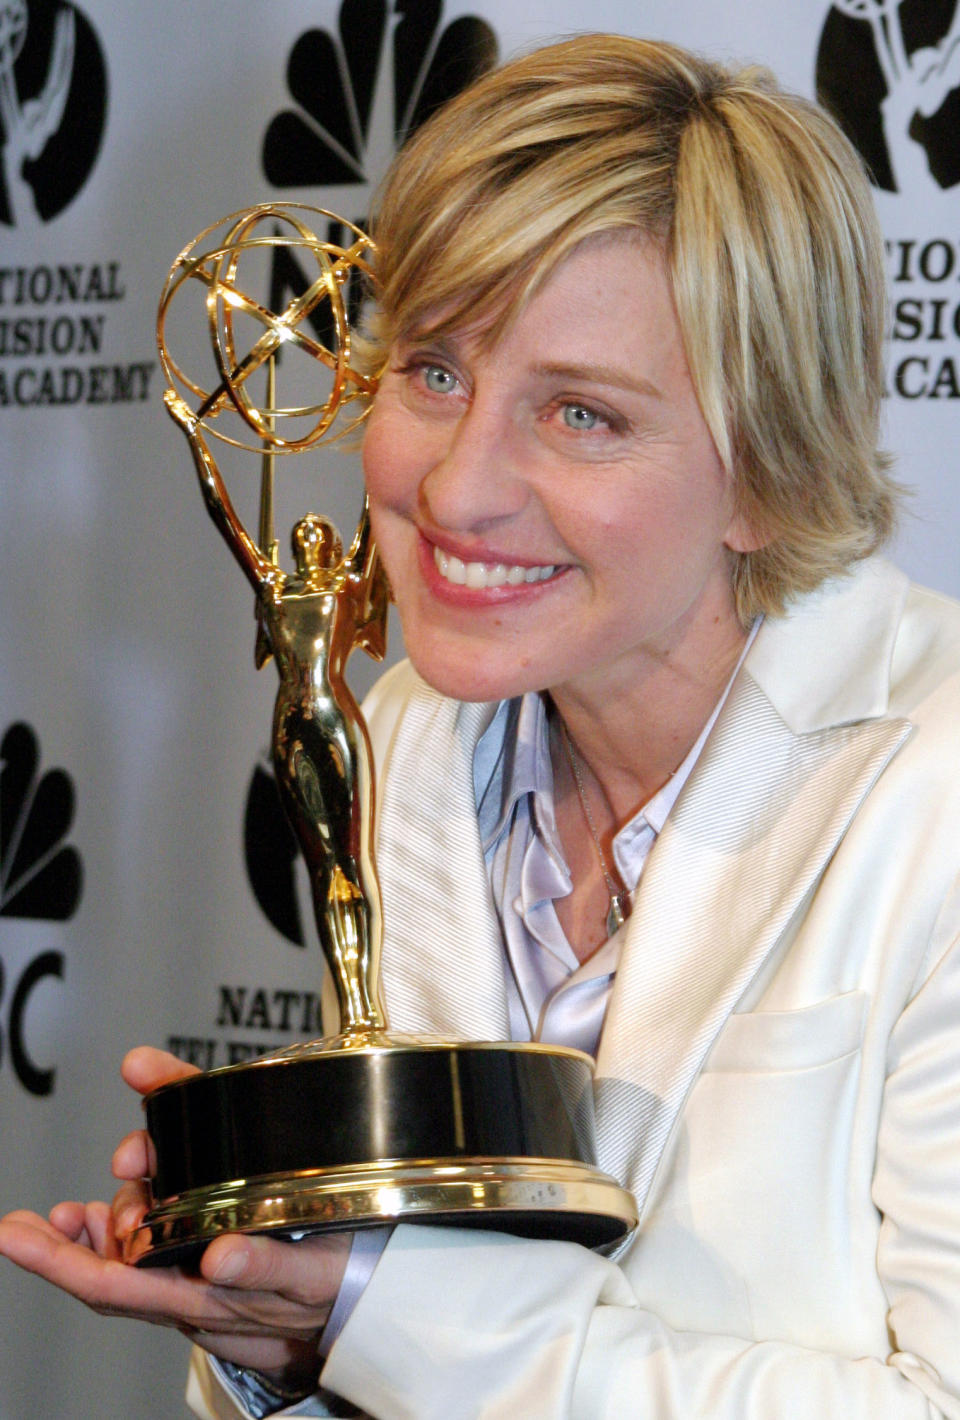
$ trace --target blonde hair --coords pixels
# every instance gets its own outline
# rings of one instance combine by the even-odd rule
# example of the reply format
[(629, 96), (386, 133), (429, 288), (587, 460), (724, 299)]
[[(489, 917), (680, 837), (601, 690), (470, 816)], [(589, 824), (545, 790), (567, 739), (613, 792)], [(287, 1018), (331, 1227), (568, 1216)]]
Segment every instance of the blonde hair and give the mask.
[(585, 35), (533, 52), (480, 79), (431, 119), (399, 155), (384, 187), (374, 225), (380, 288), (377, 336), (388, 348), (403, 332), (424, 324), (438, 332), (481, 321), (493, 341), (562, 260), (587, 238), (602, 233), (640, 233), (654, 240), (664, 254), (694, 386), (715, 446), (737, 489), (739, 511), (764, 543), (757, 551), (732, 554), (736, 608), (745, 624), (759, 612), (780, 613), (790, 597), (812, 589), (877, 548), (891, 532), (897, 491), (877, 444), (882, 393), (885, 280), (882, 243), (861, 161), (831, 119), (809, 102), (780, 90), (766, 70), (727, 70), (671, 45), (610, 35)]

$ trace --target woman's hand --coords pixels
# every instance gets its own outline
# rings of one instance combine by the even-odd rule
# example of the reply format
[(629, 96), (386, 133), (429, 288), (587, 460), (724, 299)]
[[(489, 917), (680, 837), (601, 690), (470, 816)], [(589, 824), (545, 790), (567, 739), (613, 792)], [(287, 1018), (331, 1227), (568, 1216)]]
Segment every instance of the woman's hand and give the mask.
[[(175, 1268), (136, 1269), (121, 1262), (121, 1239), (138, 1225), (148, 1204), (144, 1179), (153, 1169), (152, 1149), (144, 1131), (126, 1136), (113, 1157), (114, 1174), (124, 1181), (112, 1204), (67, 1202), (55, 1206), (48, 1219), (20, 1210), (0, 1220), (0, 1253), (105, 1314), (127, 1316), (176, 1328), (221, 1359), (262, 1371), (289, 1386), (309, 1387), (317, 1372), (317, 1343), (341, 1284), (350, 1245), (348, 1235), (308, 1238), (295, 1243), (258, 1236), (224, 1235), (214, 1240), (202, 1254), (197, 1275)], [(130, 1052), (123, 1064), (123, 1079), (141, 1094), (195, 1070), (161, 1051), (143, 1049)]]

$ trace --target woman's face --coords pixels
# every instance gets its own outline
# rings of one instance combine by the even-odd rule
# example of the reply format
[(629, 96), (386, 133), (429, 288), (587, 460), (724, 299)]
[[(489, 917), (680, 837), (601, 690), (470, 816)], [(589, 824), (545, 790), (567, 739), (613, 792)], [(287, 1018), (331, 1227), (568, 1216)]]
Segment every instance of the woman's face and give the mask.
[(373, 527), (398, 605), (408, 654), (423, 677), (442, 692), (460, 699), (491, 699), (566, 686), (583, 696), (619, 695), (669, 660), (730, 634), (735, 622), (727, 549), (745, 546), (732, 492), (694, 395), (665, 271), (655, 248), (627, 236), (589, 239), (562, 264), (496, 345), (486, 350), (470, 329), (439, 339), (415, 331), (394, 350), (366, 428), (364, 462)]

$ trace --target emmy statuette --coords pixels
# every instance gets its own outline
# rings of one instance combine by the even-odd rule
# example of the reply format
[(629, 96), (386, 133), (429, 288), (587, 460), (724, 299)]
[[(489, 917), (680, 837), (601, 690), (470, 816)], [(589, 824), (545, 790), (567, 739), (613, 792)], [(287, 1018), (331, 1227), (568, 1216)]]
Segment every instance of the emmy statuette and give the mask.
[[(293, 570), (283, 571), (273, 530), (275, 455), (300, 455), (360, 424), (377, 382), (358, 362), (347, 309), (357, 279), (372, 283), (370, 238), (340, 218), (294, 204), (267, 204), (238, 213), (207, 229), (177, 257), (162, 294), (157, 327), (167, 410), (188, 439), (207, 510), (256, 593), (256, 664), (274, 660), (279, 678), (272, 728), (272, 755), (278, 791), (306, 863), (318, 933), (340, 1007), (340, 1033), (248, 1062), (192, 1076), (155, 1090), (144, 1103), (157, 1158), (150, 1210), (125, 1245), (125, 1260), (144, 1266), (184, 1263), (220, 1232), (243, 1230), (290, 1235), (407, 1220), (499, 1229), (528, 1236), (569, 1239), (606, 1251), (617, 1245), (637, 1223), (634, 1200), (593, 1164), (592, 1061), (578, 1051), (527, 1043), (458, 1042), (391, 1034), (380, 992), (381, 908), (373, 845), (374, 778), (367, 727), (343, 676), (348, 658), (357, 646), (379, 660), (384, 655), (388, 590), (365, 506), (347, 551), (331, 521), (313, 513), (297, 518), (292, 535)], [(203, 326), (214, 361), (208, 380), (187, 375), (171, 351), (170, 308), (198, 284), (203, 291)], [(260, 519), (256, 541), (240, 521), (211, 450), (211, 439), (261, 460)], [(250, 273), (280, 246), (306, 261), (314, 278), (283, 310), (273, 311), (251, 294)], [(285, 406), (277, 399), (277, 353), (298, 356), (308, 373), (305, 395)], [(348, 234), (343, 245), (318, 239), (306, 221), (326, 221)]]

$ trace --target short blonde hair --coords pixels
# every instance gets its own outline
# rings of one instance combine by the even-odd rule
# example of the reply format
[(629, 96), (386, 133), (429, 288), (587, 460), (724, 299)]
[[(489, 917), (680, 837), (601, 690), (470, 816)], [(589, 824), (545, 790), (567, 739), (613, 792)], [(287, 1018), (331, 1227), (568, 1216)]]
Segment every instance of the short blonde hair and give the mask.
[(737, 612), (746, 624), (759, 612), (780, 613), (790, 597), (813, 588), (879, 547), (892, 530), (897, 490), (877, 445), (883, 382), (885, 279), (882, 242), (861, 160), (831, 119), (809, 101), (781, 91), (766, 70), (725, 68), (664, 43), (607, 35), (584, 35), (531, 53), (483, 77), (436, 114), (400, 153), (384, 186), (374, 224), (380, 287), (377, 337), (387, 346), (416, 325), (447, 330), (481, 320), (493, 340), (564, 258), (591, 235), (638, 232), (655, 240), (665, 257), (694, 386), (717, 450), (737, 489), (739, 510), (764, 541), (760, 550), (732, 555)]

